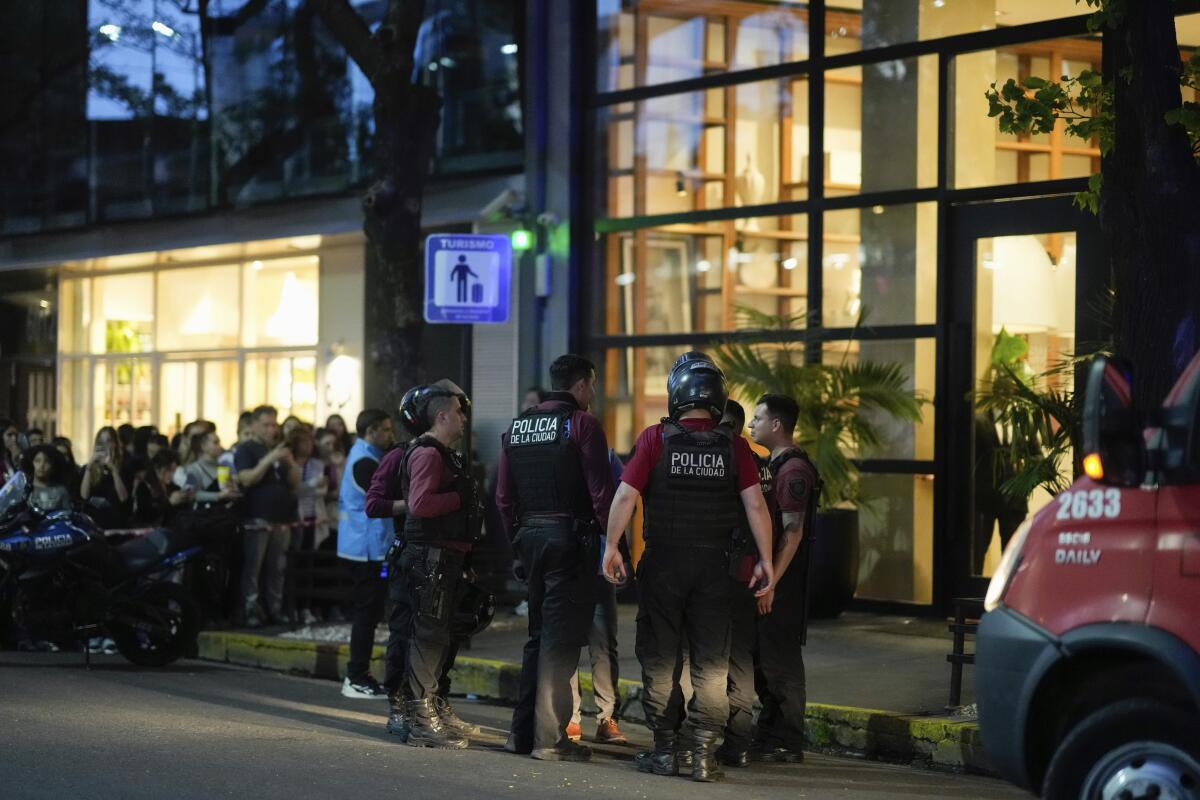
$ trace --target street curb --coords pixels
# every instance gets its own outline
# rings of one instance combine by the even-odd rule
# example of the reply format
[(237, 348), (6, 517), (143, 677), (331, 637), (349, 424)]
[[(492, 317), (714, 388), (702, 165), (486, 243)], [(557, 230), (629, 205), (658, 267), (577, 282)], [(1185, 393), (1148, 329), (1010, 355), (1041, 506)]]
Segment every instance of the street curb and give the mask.
[[(995, 774), (985, 760), (977, 723), (938, 718), (907, 716), (880, 710), (810, 703), (807, 707), (806, 728), (810, 747), (816, 751), (846, 754), (943, 770)], [(349, 654), (349, 644), (286, 639), (238, 632), (204, 631), (199, 636), (199, 658), (208, 660), (336, 680), (342, 677)], [(454, 692), (513, 704), (517, 701), (521, 665), (510, 662), (472, 657), (461, 651), (452, 674)], [(632, 721), (644, 721), (640, 700), (641, 682), (622, 679), (619, 683), (621, 718)], [(593, 712), (591, 673), (579, 672), (585, 710)], [(375, 675), (383, 675), (384, 646), (375, 645), (370, 668)]]

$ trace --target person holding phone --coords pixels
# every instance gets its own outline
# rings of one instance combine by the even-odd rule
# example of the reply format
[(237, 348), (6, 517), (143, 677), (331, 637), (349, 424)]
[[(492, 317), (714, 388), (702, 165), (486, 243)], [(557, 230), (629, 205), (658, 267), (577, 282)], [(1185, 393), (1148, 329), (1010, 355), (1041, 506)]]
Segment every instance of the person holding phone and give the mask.
[[(260, 627), (265, 619), (273, 624), (284, 624), (283, 591), (286, 551), (291, 539), (292, 526), (297, 516), (296, 490), (301, 481), (301, 474), (291, 450), (280, 439), (277, 409), (263, 404), (252, 411), (252, 438), (239, 445), (235, 457), (237, 481), (245, 491), (244, 554), (242, 588), (244, 622), (249, 627)], [(260, 603), (259, 582), (261, 571), (265, 579), (265, 604)]]
[[(770, 517), (760, 488), (758, 468), (747, 442), (719, 425), (728, 396), (725, 376), (708, 355), (694, 351), (681, 355), (668, 375), (668, 418), (642, 431), (622, 475), (609, 515), (603, 571), (610, 582), (621, 583), (627, 578), (619, 545), (640, 497), (645, 506), (645, 550), (636, 570), (639, 587), (636, 650), (643, 674), (643, 706), (648, 726), (654, 734), (654, 750), (638, 759), (638, 769), (660, 775), (676, 775), (690, 760), (692, 780), (715, 781), (723, 776), (715, 756), (730, 712), (727, 691), (731, 628), (730, 555), (734, 534), (747, 519), (759, 556), (747, 583), (759, 597), (768, 596), (774, 584)], [(684, 635), (690, 651), (689, 673), (694, 691), (688, 707), (689, 733), (682, 733), (677, 672)]]
[(84, 510), (101, 528), (116, 529), (126, 527), (130, 497), (130, 492), (122, 474), (123, 456), (116, 430), (110, 426), (104, 426), (96, 434), (93, 453), (84, 470), (80, 488), (80, 495), (84, 505)]

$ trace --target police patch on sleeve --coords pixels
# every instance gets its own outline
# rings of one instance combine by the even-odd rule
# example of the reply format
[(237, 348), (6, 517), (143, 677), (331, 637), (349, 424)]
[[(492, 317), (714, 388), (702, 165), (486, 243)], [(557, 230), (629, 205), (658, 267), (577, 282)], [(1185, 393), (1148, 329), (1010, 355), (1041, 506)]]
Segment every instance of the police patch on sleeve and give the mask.
[(802, 478), (794, 478), (788, 481), (788, 491), (791, 497), (797, 501), (802, 501), (806, 500), (808, 492), (808, 483), (806, 479)]

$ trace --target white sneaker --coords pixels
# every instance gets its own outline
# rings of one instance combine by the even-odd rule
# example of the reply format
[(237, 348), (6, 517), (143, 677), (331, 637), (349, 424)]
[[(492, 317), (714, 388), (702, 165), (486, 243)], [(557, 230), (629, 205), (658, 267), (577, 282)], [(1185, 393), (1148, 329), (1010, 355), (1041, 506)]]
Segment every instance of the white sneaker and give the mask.
[(349, 677), (345, 677), (341, 691), (342, 696), (354, 699), (387, 699), (388, 695), (387, 690), (380, 684), (368, 675), (367, 681), (363, 683), (353, 683)]

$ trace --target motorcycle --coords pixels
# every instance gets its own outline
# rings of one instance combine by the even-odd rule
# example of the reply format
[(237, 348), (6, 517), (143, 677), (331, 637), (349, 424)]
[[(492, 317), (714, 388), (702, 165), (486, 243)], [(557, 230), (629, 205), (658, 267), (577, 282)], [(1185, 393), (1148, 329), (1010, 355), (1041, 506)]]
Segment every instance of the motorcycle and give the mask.
[(25, 474), (17, 471), (0, 491), (0, 635), (8, 624), (27, 637), (50, 642), (63, 649), (73, 648), (91, 637), (108, 635), (124, 658), (139, 666), (164, 666), (196, 651), (201, 615), (195, 601), (183, 587), (168, 578), (202, 551), (196, 531), (161, 529), (115, 546), (110, 544), (102, 530), (86, 515), (68, 511), (44, 513), (27, 503), (28, 485)]

